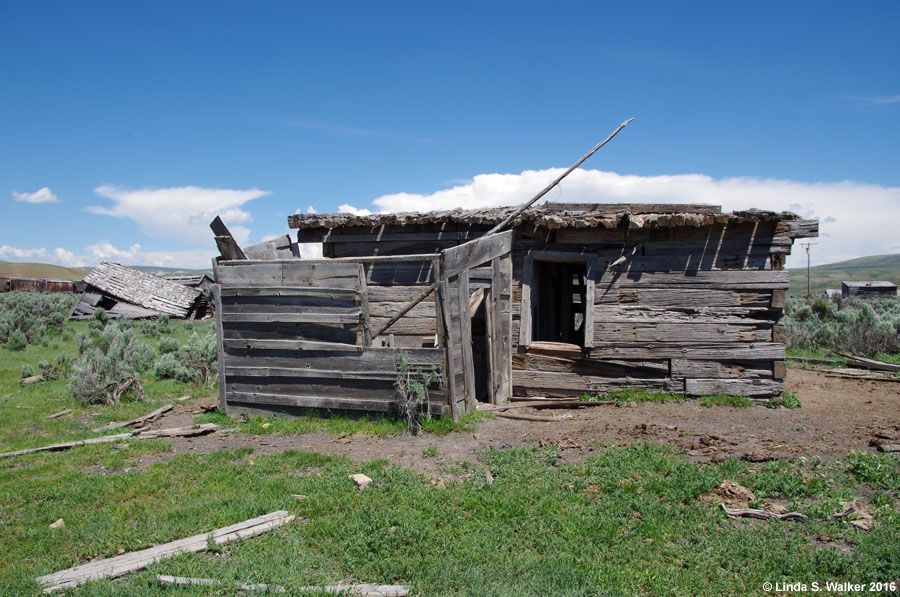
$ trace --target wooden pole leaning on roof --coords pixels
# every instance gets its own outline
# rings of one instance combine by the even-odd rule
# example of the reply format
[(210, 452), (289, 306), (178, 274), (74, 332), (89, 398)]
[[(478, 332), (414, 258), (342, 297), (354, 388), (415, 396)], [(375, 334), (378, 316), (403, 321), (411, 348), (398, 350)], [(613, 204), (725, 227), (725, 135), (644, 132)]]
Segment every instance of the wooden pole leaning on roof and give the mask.
[[(596, 145), (550, 184), (531, 199), (520, 206), (515, 211), (489, 231), (483, 236), (468, 242), (476, 242), (490, 236), (501, 232), (507, 227), (522, 213), (561, 182), (567, 176), (613, 138), (635, 118), (629, 118), (618, 126), (606, 139)], [(371, 334), (371, 340), (383, 333), (436, 289), (438, 281), (436, 280), (418, 294), (405, 306), (377, 331)]]
[(562, 181), (566, 177), (579, 166), (613, 138), (626, 126), (635, 118), (629, 118), (618, 126), (605, 140), (599, 143), (550, 184), (530, 200), (518, 208), (511, 214), (487, 233), (486, 236), (500, 232), (512, 222), (517, 217)]

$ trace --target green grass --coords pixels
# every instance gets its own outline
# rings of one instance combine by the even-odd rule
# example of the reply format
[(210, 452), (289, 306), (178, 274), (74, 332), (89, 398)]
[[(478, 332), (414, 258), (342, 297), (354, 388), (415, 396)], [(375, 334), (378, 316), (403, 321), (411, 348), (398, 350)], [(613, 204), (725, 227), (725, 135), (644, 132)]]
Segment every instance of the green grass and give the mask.
[(745, 396), (721, 395), (708, 395), (700, 397), (699, 402), (702, 407), (726, 406), (740, 408), (746, 408), (754, 405), (754, 402), (749, 398)]
[[(566, 464), (555, 449), (517, 448), (482, 453), (481, 460), (494, 479), (489, 485), (479, 468), (439, 487), (407, 471), (386, 467), (382, 460), (356, 466), (346, 459), (294, 451), (264, 456), (245, 449), (178, 458), (139, 467), (135, 460), (166, 450), (166, 442), (134, 442), (127, 452), (100, 445), (58, 454), (38, 454), (0, 463), (0, 552), (0, 583), (8, 594), (35, 594), (33, 578), (94, 557), (109, 556), (188, 536), (282, 508), (306, 519), (255, 539), (227, 545), (212, 554), (179, 556), (120, 579), (95, 582), (71, 593), (77, 595), (171, 594), (172, 589), (154, 584), (153, 574), (217, 578), (227, 583), (266, 582), (293, 588), (351, 578), (363, 581), (410, 584), (417, 595), (757, 594), (763, 581), (851, 578), (858, 582), (896, 577), (900, 571), (898, 461), (893, 457), (865, 455), (848, 463), (792, 463), (777, 461), (755, 466), (735, 460), (699, 467), (672, 450), (643, 443), (607, 449), (578, 464)], [(751, 488), (759, 499), (784, 498), (792, 508), (817, 518), (840, 509), (840, 503), (877, 490), (882, 497), (876, 508), (876, 527), (868, 534), (846, 523), (730, 520), (698, 499), (726, 478)], [(825, 535), (853, 546), (852, 555), (816, 545), (816, 536)], [(370, 488), (360, 492), (346, 476), (359, 471), (374, 479)], [(47, 526), (61, 517), (66, 528), (54, 531)], [(207, 594), (199, 589), (178, 589), (178, 594)], [(309, 496), (299, 502), (291, 494)]]
[(616, 390), (605, 394), (587, 393), (582, 393), (578, 398), (583, 401), (614, 401), (620, 403), (634, 402), (639, 403), (649, 402), (654, 403), (683, 402), (688, 399), (682, 394), (661, 392), (655, 392), (636, 390)]
[[(299, 586), (335, 583), (343, 579), (410, 585), (416, 595), (683, 595), (761, 594), (762, 582), (852, 579), (855, 583), (900, 578), (900, 462), (894, 454), (852, 454), (843, 461), (774, 461), (759, 465), (736, 460), (707, 465), (694, 464), (672, 449), (639, 442), (625, 447), (598, 447), (590, 458), (573, 463), (555, 448), (520, 447), (482, 452), (478, 466), (463, 462), (442, 471), (443, 484), (377, 460), (360, 464), (341, 458), (296, 451), (262, 455), (248, 448), (174, 457), (169, 440), (130, 440), (126, 447), (103, 444), (0, 460), (0, 595), (32, 595), (39, 592), (33, 578), (87, 561), (190, 536), (279, 509), (289, 510), (301, 519), (265, 535), (200, 554), (178, 556), (119, 579), (97, 581), (67, 593), (74, 595), (207, 595), (208, 587), (169, 588), (155, 583), (154, 574), (214, 578), (226, 583), (215, 594), (235, 595), (238, 582), (282, 584), (294, 592)], [(139, 415), (179, 395), (211, 395), (210, 389), (146, 378), (147, 402), (84, 408), (66, 394), (64, 379), (20, 387), (19, 366), (75, 349), (72, 341), (57, 336), (48, 347), (32, 346), (15, 353), (0, 348), (0, 452), (87, 437), (94, 426)], [(847, 523), (732, 520), (698, 498), (727, 478), (754, 490), (757, 508), (767, 499), (787, 500), (789, 508), (817, 518), (841, 509), (841, 503), (858, 497), (874, 509), (876, 524), (869, 534)], [(218, 410), (196, 417), (256, 434), (324, 432), (382, 436), (403, 433), (402, 423), (395, 418), (361, 419), (326, 417), (233, 419)], [(480, 414), (476, 413), (456, 424), (436, 419), (425, 426), (433, 434), (472, 430)], [(674, 394), (615, 393), (616, 399), (659, 402), (684, 399)], [(360, 492), (347, 476), (360, 471), (374, 480), (370, 487)], [(192, 331), (173, 323), (174, 336), (183, 340)], [(67, 408), (76, 411), (52, 421), (43, 416)], [(439, 456), (433, 445), (422, 449), (422, 459)], [(47, 528), (60, 517), (66, 522), (63, 529)], [(834, 548), (835, 544), (851, 547), (849, 554)]]

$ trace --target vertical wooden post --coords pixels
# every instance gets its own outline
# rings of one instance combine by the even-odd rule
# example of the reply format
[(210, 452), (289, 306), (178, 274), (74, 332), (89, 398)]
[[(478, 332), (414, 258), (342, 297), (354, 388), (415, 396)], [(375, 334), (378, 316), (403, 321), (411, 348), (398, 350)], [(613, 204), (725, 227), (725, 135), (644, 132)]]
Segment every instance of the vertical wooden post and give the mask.
[(533, 304), (532, 306), (533, 292), (534, 260), (530, 252), (525, 256), (521, 290), (520, 313), (519, 346), (522, 350), (531, 343), (532, 335), (532, 318)]
[(360, 262), (358, 265), (358, 276), (357, 289), (359, 293), (361, 314), (360, 317), (360, 323), (362, 327), (362, 347), (367, 348), (370, 346), (372, 339), (372, 331), (370, 327), (369, 311), (366, 279), (363, 266)]
[(497, 260), (491, 260), (492, 282), (490, 288), (486, 289), (484, 299), (485, 303), (485, 325), (487, 340), (487, 350), (489, 374), (489, 381), (488, 385), (489, 399), (492, 404), (499, 404), (498, 390), (499, 386), (499, 374), (498, 367), (499, 363), (497, 356), (501, 333), (499, 329), (499, 290), (494, 283)]
[(225, 358), (223, 338), (222, 308), (221, 293), (221, 284), (215, 284), (212, 286), (214, 299), (216, 324), (217, 344), (217, 360), (220, 408), (225, 411), (227, 406), (226, 393)]
[(458, 405), (459, 393), (456, 381), (457, 369), (453, 359), (459, 349), (457, 345), (459, 335), (453, 315), (451, 295), (451, 286), (449, 281), (442, 276), (437, 285), (437, 301), (440, 305), (442, 319), (446, 322), (445, 355), (447, 382), (447, 392), (449, 399), (451, 416), (454, 421), (458, 421), (460, 412)]
[(457, 276), (457, 293), (459, 304), (459, 321), (465, 382), (465, 398), (467, 410), (474, 410), (476, 403), (476, 397), (474, 367), (474, 360), (471, 330), (471, 318), (468, 307), (469, 303), (469, 271), (465, 270)]
[(496, 353), (497, 363), (496, 367), (499, 381), (495, 396), (496, 403), (502, 403), (508, 400), (512, 394), (512, 370), (511, 351), (512, 339), (511, 335), (512, 321), (512, 259), (510, 253), (495, 261), (492, 276), (492, 287), (496, 294), (498, 306), (498, 321), (499, 339)]
[(586, 286), (584, 312), (584, 348), (592, 348), (594, 345), (594, 331), (595, 319), (594, 314), (595, 286), (596, 278), (599, 272), (597, 255), (589, 255), (586, 260), (586, 273), (585, 280)]

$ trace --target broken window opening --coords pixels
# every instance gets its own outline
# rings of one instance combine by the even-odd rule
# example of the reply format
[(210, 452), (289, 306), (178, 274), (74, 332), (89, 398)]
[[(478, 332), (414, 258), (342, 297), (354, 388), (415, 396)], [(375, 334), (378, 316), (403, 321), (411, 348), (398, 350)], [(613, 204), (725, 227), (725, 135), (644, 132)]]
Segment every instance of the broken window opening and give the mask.
[(539, 342), (554, 342), (572, 344), (585, 348), (585, 323), (587, 284), (587, 266), (585, 262), (533, 261), (533, 283), (536, 291), (532, 319), (532, 340)]

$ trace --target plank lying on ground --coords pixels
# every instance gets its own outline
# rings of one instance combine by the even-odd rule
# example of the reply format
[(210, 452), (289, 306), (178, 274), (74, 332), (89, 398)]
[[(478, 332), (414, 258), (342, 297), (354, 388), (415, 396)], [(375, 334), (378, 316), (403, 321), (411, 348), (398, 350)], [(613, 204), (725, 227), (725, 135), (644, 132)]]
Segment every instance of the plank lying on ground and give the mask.
[(174, 408), (172, 404), (167, 404), (147, 414), (125, 422), (111, 422), (104, 426), (93, 429), (92, 432), (96, 433), (128, 426), (138, 427), (145, 423), (154, 421), (156, 418)]
[(143, 431), (137, 434), (137, 439), (149, 439), (167, 437), (178, 437), (202, 435), (214, 432), (219, 429), (219, 425), (211, 423), (205, 423), (187, 427), (171, 428), (156, 430), (149, 430)]
[(784, 520), (804, 520), (808, 518), (807, 516), (798, 512), (790, 512), (782, 514), (775, 513), (768, 510), (758, 509), (730, 509), (725, 506), (723, 502), (719, 504), (722, 509), (729, 517), (746, 517), (760, 519), (765, 519), (774, 518)]
[[(372, 597), (405, 597), (409, 592), (409, 587), (401, 585), (380, 585), (373, 583), (349, 584), (299, 587), (296, 591), (303, 592), (317, 592), (342, 593)], [(185, 586), (195, 585), (206, 586), (223, 586), (223, 582), (215, 579), (180, 577), (161, 575), (156, 575), (156, 580), (161, 583)], [(238, 590), (282, 593), (286, 593), (287, 589), (283, 586), (258, 583), (243, 583), (238, 586)]]
[(827, 377), (848, 379), (876, 381), (893, 382), (900, 382), (900, 377), (878, 376), (872, 376), (865, 374), (852, 374), (828, 372), (824, 374)]
[(60, 417), (71, 412), (73, 412), (73, 410), (74, 409), (68, 408), (53, 414), (47, 415), (46, 414), (45, 419), (55, 419)]
[(44, 594), (57, 590), (74, 587), (96, 579), (121, 576), (144, 568), (158, 561), (184, 553), (194, 553), (205, 551), (211, 542), (220, 545), (239, 539), (251, 538), (293, 521), (296, 517), (283, 510), (274, 512), (226, 527), (150, 548), (113, 557), (94, 561), (62, 571), (40, 577), (35, 580), (44, 588)]
[(496, 412), (494, 416), (510, 419), (531, 421), (546, 422), (556, 422), (560, 420), (555, 418), (538, 416), (535, 415), (519, 414), (500, 412)]
[(219, 430), (219, 425), (211, 423), (205, 423), (188, 427), (172, 428), (157, 430), (149, 430), (145, 428), (140, 428), (130, 432), (75, 441), (4, 453), (0, 453), (0, 458), (20, 455), (44, 451), (59, 451), (82, 445), (87, 445), (112, 442), (131, 438), (144, 439), (150, 439), (164, 437), (173, 437), (202, 435)]
[[(164, 575), (156, 575), (156, 580), (161, 583), (185, 586), (197, 585), (204, 586), (219, 586), (223, 585), (222, 581), (214, 579), (183, 577), (179, 577)], [(263, 592), (286, 593), (288, 589), (279, 585), (269, 585), (261, 583), (241, 583), (237, 588), (242, 591), (258, 591)]]
[(76, 446), (118, 441), (127, 439), (132, 437), (133, 433), (118, 434), (83, 440), (50, 445), (37, 448), (27, 449), (4, 453), (0, 453), (0, 458), (15, 456), (44, 451), (57, 451), (69, 449)]
[(502, 411), (519, 408), (554, 409), (554, 408), (567, 409), (586, 407), (613, 405), (618, 404), (614, 401), (594, 401), (566, 400), (552, 400), (530, 401), (520, 402), (516, 404), (501, 405), (492, 407), (478, 407), (477, 410), (481, 412), (487, 412)]
[(788, 355), (786, 358), (787, 360), (804, 362), (807, 363), (817, 364), (832, 365), (841, 363), (844, 361), (833, 359), (824, 359), (803, 357), (793, 356)]
[(846, 359), (848, 364), (855, 367), (876, 370), (896, 372), (900, 372), (900, 365), (869, 358), (859, 355), (853, 355), (837, 352), (836, 354)]

